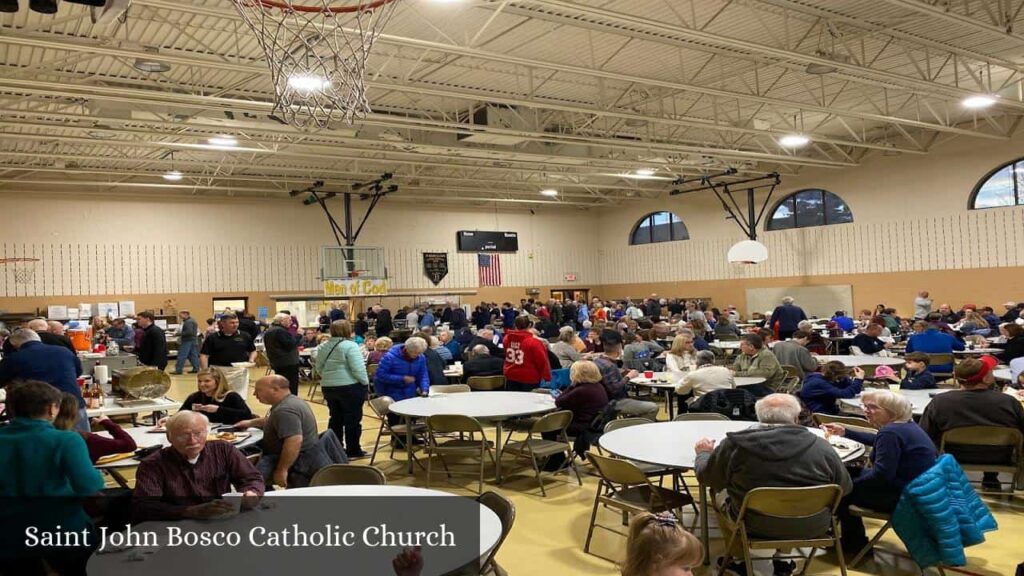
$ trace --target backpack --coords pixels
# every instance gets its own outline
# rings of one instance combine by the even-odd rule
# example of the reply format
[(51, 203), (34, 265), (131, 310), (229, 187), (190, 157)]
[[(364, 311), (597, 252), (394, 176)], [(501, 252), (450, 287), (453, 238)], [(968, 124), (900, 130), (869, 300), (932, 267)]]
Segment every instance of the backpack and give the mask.
[(755, 406), (757, 399), (753, 394), (741, 388), (735, 389), (722, 389), (709, 392), (690, 405), (689, 412), (719, 413), (732, 420), (745, 421), (757, 421)]

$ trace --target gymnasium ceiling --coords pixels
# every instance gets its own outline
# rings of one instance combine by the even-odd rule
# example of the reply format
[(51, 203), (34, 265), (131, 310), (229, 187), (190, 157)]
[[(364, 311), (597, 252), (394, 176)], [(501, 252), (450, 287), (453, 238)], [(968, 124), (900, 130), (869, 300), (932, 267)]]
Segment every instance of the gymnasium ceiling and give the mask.
[[(88, 7), (64, 2), (55, 16), (30, 13), (24, 0), (20, 13), (0, 15), (0, 192), (286, 198), (289, 191), (323, 179), (326, 189), (340, 192), (390, 171), (400, 188), (394, 201), (525, 206), (551, 203), (582, 207), (614, 204), (666, 194), (675, 179), (736, 168), (738, 179), (776, 170), (784, 176), (814, 167), (841, 169), (857, 166), (866, 156), (922, 154), (949, 138), (1007, 139), (1017, 128), (1024, 110), (1024, 0), (403, 0), (370, 57), (367, 77), (372, 114), (356, 124), (303, 132), (269, 119), (272, 86), (262, 51), (230, 0), (133, 0), (124, 18), (104, 26), (93, 25)], [(996, 105), (981, 110), (965, 108), (962, 99), (979, 94), (998, 95)], [(226, 133), (239, 139), (238, 150), (211, 149), (206, 139)], [(140, 57), (171, 65), (166, 73), (144, 72), (133, 66)], [(800, 148), (785, 148), (778, 139), (794, 132), (808, 136), (812, 143)], [(169, 170), (181, 170), (185, 178), (174, 183), (161, 178)], [(549, 187), (559, 192), (554, 198), (538, 194)], [(636, 177), (641, 169), (655, 170), (654, 176)]]

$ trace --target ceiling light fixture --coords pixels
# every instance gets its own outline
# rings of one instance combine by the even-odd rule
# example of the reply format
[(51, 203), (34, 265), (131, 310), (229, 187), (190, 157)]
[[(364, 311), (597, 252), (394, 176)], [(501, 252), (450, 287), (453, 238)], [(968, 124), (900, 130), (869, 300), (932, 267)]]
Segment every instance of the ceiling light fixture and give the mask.
[(989, 95), (975, 95), (964, 98), (961, 103), (965, 108), (972, 109), (982, 109), (987, 108), (996, 103), (997, 99), (995, 96)]
[(136, 58), (133, 63), (133, 67), (140, 71), (148, 73), (164, 73), (171, 70), (171, 65), (156, 58), (156, 56), (159, 52), (157, 48), (147, 47), (145, 51), (155, 56), (145, 56)]
[(656, 174), (657, 170), (652, 168), (642, 168), (635, 170), (635, 174), (639, 176), (652, 176)]
[(238, 146), (238, 140), (232, 136), (226, 135), (221, 135), (216, 137), (212, 137), (207, 140), (210, 145), (221, 147), (230, 148)]
[(810, 138), (802, 134), (789, 134), (779, 138), (778, 142), (781, 145), (788, 148), (796, 148), (804, 146), (811, 142)]
[(170, 181), (181, 181), (185, 175), (183, 173), (177, 170), (170, 170), (162, 175), (163, 179)]
[(331, 86), (331, 82), (323, 76), (311, 73), (303, 73), (290, 76), (287, 82), (289, 87), (299, 93), (306, 96), (325, 91)]
[(554, 197), (558, 196), (558, 190), (551, 188), (547, 188), (549, 189), (544, 189), (540, 191), (540, 194), (549, 197)]

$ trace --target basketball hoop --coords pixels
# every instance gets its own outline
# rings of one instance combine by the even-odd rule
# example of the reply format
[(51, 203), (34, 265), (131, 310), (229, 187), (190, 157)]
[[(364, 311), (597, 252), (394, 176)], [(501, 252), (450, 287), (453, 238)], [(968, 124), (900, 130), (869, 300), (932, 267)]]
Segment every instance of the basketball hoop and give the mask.
[(34, 283), (36, 269), (34, 263), (39, 261), (39, 259), (33, 258), (0, 258), (0, 264), (9, 265), (13, 275), (13, 280), (15, 285), (29, 285)]
[(395, 10), (399, 0), (362, 1), (352, 6), (331, 6), (333, 0), (305, 0), (316, 5), (300, 5), (298, 0), (233, 0), (237, 9), (255, 35), (266, 56), (275, 92), (274, 115), (300, 130), (313, 126), (324, 128), (332, 121), (342, 120), (350, 124), (371, 111), (366, 95), (364, 79), (366, 64), (372, 46)]

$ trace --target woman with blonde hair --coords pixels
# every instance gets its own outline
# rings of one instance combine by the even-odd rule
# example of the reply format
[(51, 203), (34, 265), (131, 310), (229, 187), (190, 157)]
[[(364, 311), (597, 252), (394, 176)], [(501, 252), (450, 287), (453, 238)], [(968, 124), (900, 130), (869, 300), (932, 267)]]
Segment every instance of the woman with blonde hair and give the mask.
[(366, 360), (367, 364), (378, 364), (386, 353), (392, 348), (394, 344), (392, 338), (386, 337), (380, 337), (375, 340), (374, 349), (367, 356)]
[(701, 564), (704, 553), (702, 544), (698, 538), (684, 529), (674, 516), (667, 512), (659, 514), (644, 513), (636, 516), (630, 525), (626, 551), (626, 557), (621, 568), (621, 576), (691, 576), (693, 569)]
[(680, 334), (673, 338), (671, 347), (665, 357), (666, 365), (666, 370), (672, 374), (673, 378), (677, 383), (681, 381), (685, 374), (693, 366), (697, 364), (696, 351), (693, 342), (693, 337), (687, 334)]
[(224, 372), (218, 367), (209, 367), (196, 372), (197, 384), (197, 391), (190, 395), (183, 403), (180, 410), (189, 410), (202, 413), (207, 416), (211, 423), (230, 424), (235, 424), (240, 421), (253, 418), (253, 414), (243, 398), (237, 393), (231, 390)]
[(346, 320), (336, 320), (330, 324), (330, 339), (318, 346), (315, 366), (317, 371), (321, 376), (321, 389), (329, 411), (328, 427), (334, 431), (339, 440), (344, 442), (346, 453), (349, 458), (359, 458), (366, 455), (360, 445), (362, 410), (368, 392), (369, 378), (365, 362), (359, 348), (352, 338), (353, 334), (351, 324)]

